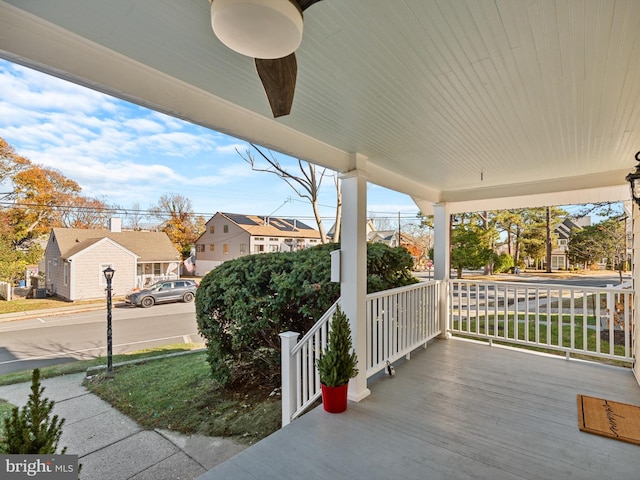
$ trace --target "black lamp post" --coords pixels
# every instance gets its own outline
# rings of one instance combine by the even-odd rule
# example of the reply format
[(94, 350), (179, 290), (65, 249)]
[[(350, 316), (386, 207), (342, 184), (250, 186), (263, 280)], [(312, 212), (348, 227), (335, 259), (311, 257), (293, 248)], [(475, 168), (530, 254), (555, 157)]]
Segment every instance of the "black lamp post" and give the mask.
[(108, 266), (103, 272), (105, 278), (107, 283), (107, 366), (108, 374), (112, 375), (113, 371), (112, 362), (112, 304), (111, 300), (112, 294), (112, 281), (115, 270)]
[(635, 203), (640, 207), (640, 152), (636, 152), (635, 158), (639, 163), (636, 167), (635, 171), (629, 174), (624, 178), (630, 183), (632, 198)]

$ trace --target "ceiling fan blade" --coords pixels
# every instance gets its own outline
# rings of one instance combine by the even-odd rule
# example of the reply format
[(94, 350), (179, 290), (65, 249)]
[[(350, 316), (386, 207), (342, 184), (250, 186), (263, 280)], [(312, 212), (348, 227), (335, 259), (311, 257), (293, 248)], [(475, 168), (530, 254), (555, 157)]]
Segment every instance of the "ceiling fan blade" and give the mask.
[(254, 59), (257, 71), (266, 93), (274, 118), (290, 114), (294, 96), (297, 73), (297, 64), (294, 52), (293, 53), (285, 57), (274, 59)]
[(314, 4), (322, 0), (295, 0), (298, 4), (302, 12), (308, 8)]

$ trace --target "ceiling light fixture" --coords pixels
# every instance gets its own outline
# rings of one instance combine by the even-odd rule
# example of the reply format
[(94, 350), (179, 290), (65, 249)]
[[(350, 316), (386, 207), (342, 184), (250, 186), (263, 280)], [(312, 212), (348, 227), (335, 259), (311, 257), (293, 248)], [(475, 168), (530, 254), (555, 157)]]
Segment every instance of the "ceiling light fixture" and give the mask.
[(211, 0), (211, 19), (212, 29), (221, 42), (231, 49), (246, 56), (262, 59), (273, 59), (285, 57), (295, 51), (301, 43), (303, 30), (303, 15), (297, 2), (289, 0)]
[(632, 198), (635, 203), (640, 207), (640, 152), (636, 152), (635, 158), (639, 163), (636, 167), (634, 172), (628, 174), (625, 178), (630, 184)]

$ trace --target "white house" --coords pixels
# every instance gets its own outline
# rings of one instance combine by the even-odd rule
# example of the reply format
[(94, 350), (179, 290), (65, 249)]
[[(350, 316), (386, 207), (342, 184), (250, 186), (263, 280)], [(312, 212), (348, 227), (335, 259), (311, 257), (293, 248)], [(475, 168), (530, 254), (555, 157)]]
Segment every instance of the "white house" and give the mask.
[(51, 294), (70, 301), (104, 297), (106, 284), (103, 272), (108, 266), (115, 270), (112, 287), (114, 295), (123, 295), (129, 290), (149, 284), (157, 280), (177, 278), (179, 270), (180, 255), (165, 233), (161, 232), (131, 231), (121, 231), (119, 219), (111, 219), (111, 230), (60, 228), (52, 228), (45, 251), (45, 275), (47, 291)]

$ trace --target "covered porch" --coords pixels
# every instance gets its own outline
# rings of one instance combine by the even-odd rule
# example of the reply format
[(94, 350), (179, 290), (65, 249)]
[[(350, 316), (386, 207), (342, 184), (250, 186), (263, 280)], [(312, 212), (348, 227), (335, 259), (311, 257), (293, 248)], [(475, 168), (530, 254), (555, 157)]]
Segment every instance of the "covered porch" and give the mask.
[(637, 446), (578, 431), (576, 396), (582, 394), (640, 405), (640, 390), (630, 369), (542, 355), (455, 339), (431, 341), (426, 349), (418, 349), (396, 369), (396, 376), (377, 375), (368, 382), (372, 394), (360, 403), (350, 402), (347, 412), (338, 415), (326, 414), (320, 406), (200, 478), (204, 480), (231, 479), (315, 479), (338, 478), (365, 479), (475, 479), (480, 478), (503, 479), (567, 479), (638, 478), (640, 463)]

